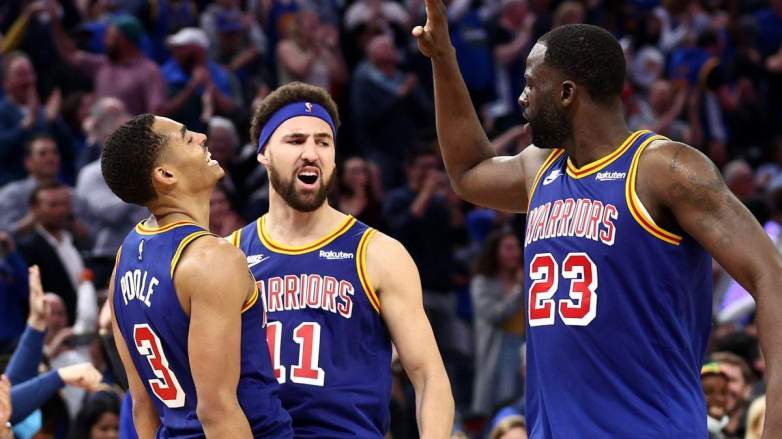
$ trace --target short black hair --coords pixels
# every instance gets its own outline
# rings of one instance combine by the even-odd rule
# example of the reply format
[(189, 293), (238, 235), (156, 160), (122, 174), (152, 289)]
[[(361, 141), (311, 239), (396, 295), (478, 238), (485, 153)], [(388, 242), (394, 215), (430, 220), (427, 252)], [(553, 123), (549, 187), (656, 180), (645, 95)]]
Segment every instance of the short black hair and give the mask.
[(264, 98), (254, 113), (251, 124), (251, 140), (256, 147), (262, 130), (267, 121), (281, 108), (291, 103), (298, 102), (309, 102), (316, 103), (324, 107), (334, 122), (334, 126), (337, 130), (340, 125), (340, 121), (337, 106), (335, 102), (326, 90), (320, 87), (300, 82), (291, 82), (280, 87)]
[(584, 24), (573, 24), (556, 28), (543, 35), (538, 41), (547, 47), (544, 62), (562, 72), (571, 80), (578, 84), (584, 85), (593, 100), (600, 103), (608, 103), (622, 94), (626, 73), (626, 64), (624, 54), (619, 43), (613, 35), (604, 29), (597, 26)]
[(140, 205), (145, 205), (157, 197), (152, 183), (152, 171), (159, 158), (161, 152), (168, 140), (167, 136), (155, 132), (152, 128), (156, 116), (150, 114), (142, 114), (135, 117), (118, 128), (106, 139), (101, 156), (101, 167), (104, 178), (108, 186), (119, 198), (128, 203)]
[(57, 181), (48, 181), (43, 183), (38, 184), (30, 195), (28, 199), (28, 206), (32, 207), (36, 206), (38, 202), (38, 197), (41, 192), (48, 190), (55, 190), (67, 187), (65, 185)]
[(41, 140), (49, 140), (53, 142), (57, 148), (59, 153), (59, 148), (57, 144), (56, 139), (51, 135), (47, 133), (37, 133), (27, 141), (24, 145), (24, 157), (28, 158), (32, 156), (33, 150), (33, 145), (37, 142)]

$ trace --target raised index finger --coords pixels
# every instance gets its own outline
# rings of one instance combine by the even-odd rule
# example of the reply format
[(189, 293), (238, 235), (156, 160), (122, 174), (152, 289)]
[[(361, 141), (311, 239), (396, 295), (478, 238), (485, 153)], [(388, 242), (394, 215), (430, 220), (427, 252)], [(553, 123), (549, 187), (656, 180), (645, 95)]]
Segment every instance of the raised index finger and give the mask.
[(43, 294), (43, 290), (40, 277), (40, 271), (38, 265), (34, 265), (28, 268), (28, 277), (30, 293), (32, 295), (39, 295)]
[(428, 24), (438, 26), (447, 23), (447, 12), (446, 7), (443, 0), (425, 0), (426, 12), (427, 12)]

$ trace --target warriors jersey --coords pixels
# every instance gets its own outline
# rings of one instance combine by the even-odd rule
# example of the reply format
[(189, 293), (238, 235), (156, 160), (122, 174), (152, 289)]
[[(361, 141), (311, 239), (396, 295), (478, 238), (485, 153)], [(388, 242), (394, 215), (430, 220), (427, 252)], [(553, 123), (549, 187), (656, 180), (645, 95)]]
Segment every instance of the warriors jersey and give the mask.
[(391, 345), (387, 329), (379, 313), (380, 304), (367, 276), (365, 265), (366, 246), (375, 231), (349, 215), (331, 234), (306, 246), (291, 247), (274, 241), (265, 233), (265, 216), (232, 234), (229, 239), (243, 250), (267, 306), (269, 319), (267, 335), (277, 379), (281, 383), (280, 394), (283, 405), (292, 416), (295, 438), (383, 438), (389, 424)]
[(531, 190), (525, 242), (526, 284), (528, 292), (527, 388), (526, 401), (529, 438), (625, 438), (642, 439), (707, 438), (705, 405), (699, 374), (710, 329), (711, 299), (711, 257), (692, 237), (658, 227), (635, 193), (639, 158), (651, 141), (665, 139), (648, 131), (635, 132), (610, 155), (577, 169), (563, 150), (553, 150), (538, 173)]
[[(160, 417), (161, 422), (157, 438), (200, 438), (205, 435), (196, 414), (197, 396), (191, 371), (188, 350), (189, 317), (182, 308), (175, 290), (173, 278), (177, 263), (185, 248), (196, 239), (211, 234), (195, 224), (180, 222), (157, 228), (151, 228), (140, 224), (127, 235), (117, 256), (113, 295), (113, 306), (118, 326), (136, 369)], [(281, 405), (278, 394), (279, 386), (274, 377), (266, 345), (263, 303), (256, 290), (244, 306), (242, 313), (241, 359), (240, 377), (237, 390), (239, 402), (250, 424), (254, 437), (273, 438), (291, 438), (290, 418)]]

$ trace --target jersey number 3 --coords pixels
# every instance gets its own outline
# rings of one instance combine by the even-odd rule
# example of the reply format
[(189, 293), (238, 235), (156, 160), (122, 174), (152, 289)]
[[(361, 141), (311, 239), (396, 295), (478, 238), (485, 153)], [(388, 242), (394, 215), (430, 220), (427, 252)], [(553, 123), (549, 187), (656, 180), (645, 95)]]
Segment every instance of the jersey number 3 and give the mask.
[(552, 298), (558, 289), (559, 275), (559, 268), (557, 262), (550, 253), (539, 254), (534, 257), (530, 265), (529, 275), (532, 282), (529, 291), (528, 302), (529, 306), (528, 313), (530, 327), (550, 325), (554, 324), (556, 309), (564, 324), (574, 326), (587, 326), (596, 316), (598, 295), (596, 291), (598, 284), (597, 268), (591, 258), (585, 253), (568, 253), (562, 264), (562, 277), (570, 281), (569, 298), (559, 300), (557, 305)]
[[(323, 386), (325, 381), (325, 371), (318, 367), (320, 348), (320, 336), (321, 328), (318, 322), (302, 322), (293, 330), (293, 339), (299, 346), (299, 353), (298, 364), (291, 367), (290, 379), (293, 383)], [(276, 378), (280, 384), (286, 382), (286, 372), (285, 367), (281, 365), (280, 352), (282, 333), (282, 322), (268, 322), (267, 329), (267, 342)]]
[(147, 380), (152, 391), (168, 408), (176, 408), (183, 407), (185, 402), (185, 394), (180, 385), (174, 373), (170, 370), (168, 361), (162, 349), (159, 337), (154, 333), (148, 324), (135, 324), (133, 330), (133, 337), (136, 348), (139, 354), (145, 357), (148, 361), (154, 374), (158, 378)]

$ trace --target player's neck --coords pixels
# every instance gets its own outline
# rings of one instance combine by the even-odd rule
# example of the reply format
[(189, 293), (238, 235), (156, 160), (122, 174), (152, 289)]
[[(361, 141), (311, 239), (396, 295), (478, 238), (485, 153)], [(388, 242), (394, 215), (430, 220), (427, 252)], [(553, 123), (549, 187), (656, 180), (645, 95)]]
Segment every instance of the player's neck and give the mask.
[(326, 202), (314, 211), (308, 212), (302, 212), (292, 208), (279, 197), (271, 196), (269, 211), (264, 221), (265, 231), (274, 241), (290, 246), (298, 246), (305, 245), (317, 240), (333, 231), (344, 220), (345, 215), (332, 207)]
[(156, 227), (162, 227), (173, 223), (185, 221), (194, 223), (209, 231), (209, 221), (210, 207), (208, 199), (204, 200), (203, 197), (183, 197), (181, 196), (174, 199), (167, 197), (160, 199), (148, 207), (153, 216), (148, 222), (147, 226)]
[(603, 111), (598, 113), (597, 117), (591, 117), (585, 120), (574, 119), (573, 130), (573, 138), (569, 140), (566, 149), (571, 162), (578, 168), (600, 159), (608, 155), (619, 147), (626, 139), (631, 134), (621, 112)]

